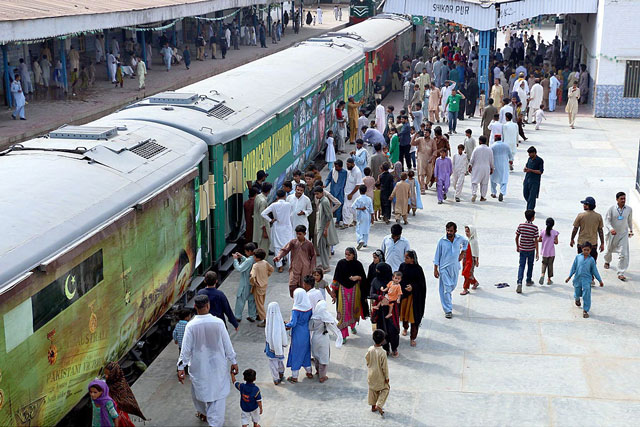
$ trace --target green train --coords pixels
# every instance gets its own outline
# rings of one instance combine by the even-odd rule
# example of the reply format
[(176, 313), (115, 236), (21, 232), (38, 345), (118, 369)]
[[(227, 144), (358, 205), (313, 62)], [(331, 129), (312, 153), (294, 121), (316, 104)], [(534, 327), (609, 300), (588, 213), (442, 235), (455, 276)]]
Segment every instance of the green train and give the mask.
[(98, 374), (106, 362), (121, 359), (187, 290), (195, 288), (205, 270), (231, 270), (230, 253), (241, 238), (245, 225), (242, 210), (243, 198), (258, 169), (267, 171), (276, 186), (314, 160), (321, 148), (327, 130), (334, 128), (336, 103), (349, 96), (370, 97), (373, 77), (391, 56), (409, 54), (413, 35), (409, 21), (396, 17), (379, 15), (344, 31), (317, 38), (176, 91), (157, 94), (87, 125), (63, 127), (45, 136), (16, 145), (0, 154), (0, 231), (3, 237), (0, 243), (0, 426), (56, 425), (86, 394), (86, 384)]

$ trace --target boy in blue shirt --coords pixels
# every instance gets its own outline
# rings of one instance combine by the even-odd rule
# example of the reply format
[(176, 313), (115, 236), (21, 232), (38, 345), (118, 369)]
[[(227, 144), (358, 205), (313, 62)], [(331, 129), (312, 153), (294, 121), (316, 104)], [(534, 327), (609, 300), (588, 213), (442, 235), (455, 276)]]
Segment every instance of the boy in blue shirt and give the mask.
[(565, 281), (567, 284), (573, 275), (574, 277), (573, 283), (574, 289), (575, 306), (581, 307), (581, 296), (584, 303), (583, 308), (583, 318), (588, 318), (591, 302), (591, 284), (592, 276), (598, 280), (601, 288), (604, 284), (597, 269), (595, 259), (590, 255), (593, 245), (589, 242), (585, 242), (582, 246), (582, 254), (578, 254), (575, 258), (569, 276)]
[[(178, 312), (179, 319), (180, 319), (174, 328), (173, 335), (172, 333), (174, 342), (178, 345), (178, 354), (180, 354), (185, 330), (188, 322), (192, 316), (192, 310), (185, 308)], [(189, 375), (188, 374), (188, 366), (185, 367), (185, 374)]]
[(260, 390), (254, 383), (256, 379), (256, 372), (252, 369), (248, 369), (243, 372), (243, 376), (245, 383), (241, 383), (236, 380), (235, 374), (231, 373), (231, 378), (234, 385), (240, 392), (241, 396), (240, 404), (242, 413), (241, 417), (242, 427), (248, 427), (250, 422), (252, 422), (254, 427), (259, 427), (260, 416), (263, 411)]

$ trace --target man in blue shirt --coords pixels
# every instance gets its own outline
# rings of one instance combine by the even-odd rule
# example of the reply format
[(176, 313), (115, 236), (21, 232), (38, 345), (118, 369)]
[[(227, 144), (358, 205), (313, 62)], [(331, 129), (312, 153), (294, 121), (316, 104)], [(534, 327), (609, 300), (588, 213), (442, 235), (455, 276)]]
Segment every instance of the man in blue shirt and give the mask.
[(402, 237), (402, 233), (403, 227), (399, 224), (395, 224), (391, 226), (391, 234), (384, 238), (381, 246), (381, 250), (384, 254), (385, 262), (391, 267), (393, 272), (398, 271), (400, 266), (404, 261), (404, 256), (406, 252), (410, 250), (410, 245), (408, 241), (405, 237)]
[(205, 274), (204, 283), (206, 287), (198, 291), (198, 295), (204, 295), (208, 296), (210, 304), (209, 313), (214, 316), (222, 320), (226, 325), (227, 317), (237, 332), (239, 324), (238, 323), (227, 299), (224, 293), (216, 289), (217, 281), (217, 273), (210, 271)]
[(441, 302), (446, 318), (452, 318), (452, 302), (451, 295), (457, 286), (457, 282), (460, 271), (460, 262), (464, 259), (468, 243), (467, 239), (462, 236), (457, 234), (457, 225), (453, 222), (446, 223), (446, 236), (439, 240), (434, 258), (434, 277), (439, 280), (439, 291)]
[(369, 128), (364, 125), (361, 129), (363, 133), (363, 137), (362, 139), (364, 142), (373, 146), (377, 143), (383, 146), (387, 145), (384, 136), (375, 128)]

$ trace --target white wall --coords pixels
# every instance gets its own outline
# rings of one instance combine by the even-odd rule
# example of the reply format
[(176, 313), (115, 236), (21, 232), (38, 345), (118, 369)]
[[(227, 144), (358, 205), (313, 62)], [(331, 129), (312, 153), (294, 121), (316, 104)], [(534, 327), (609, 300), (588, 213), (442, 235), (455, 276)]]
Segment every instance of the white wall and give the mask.
[[(602, 34), (599, 53), (612, 57), (616, 56), (628, 59), (640, 59), (640, 40), (638, 36), (640, 25), (640, 1), (634, 0), (599, 0), (604, 4), (602, 22)], [(624, 60), (617, 62), (600, 57), (598, 75), (596, 85), (623, 85), (626, 65)]]

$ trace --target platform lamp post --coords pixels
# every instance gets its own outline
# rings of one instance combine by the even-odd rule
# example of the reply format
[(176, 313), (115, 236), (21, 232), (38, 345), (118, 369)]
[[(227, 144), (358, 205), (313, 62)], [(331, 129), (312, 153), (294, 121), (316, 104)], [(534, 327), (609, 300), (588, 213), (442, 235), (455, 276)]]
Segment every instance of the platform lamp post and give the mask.
[(8, 60), (7, 46), (5, 43), (2, 47), (3, 61), (3, 65), (5, 93), (5, 99), (10, 109), (12, 106), (12, 102), (11, 87), (9, 67)]

